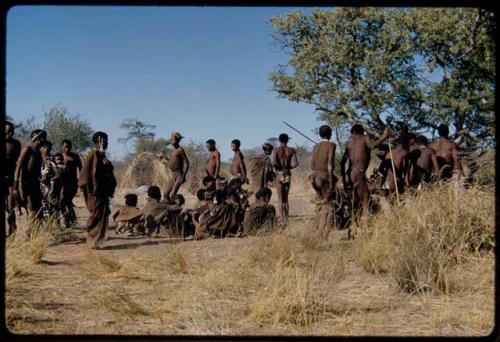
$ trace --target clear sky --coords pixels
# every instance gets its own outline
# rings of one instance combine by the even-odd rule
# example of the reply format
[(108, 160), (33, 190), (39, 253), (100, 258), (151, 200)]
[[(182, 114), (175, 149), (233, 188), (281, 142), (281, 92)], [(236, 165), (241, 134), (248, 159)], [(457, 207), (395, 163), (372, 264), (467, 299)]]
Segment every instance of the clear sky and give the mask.
[(17, 121), (34, 114), (41, 123), (44, 110), (60, 103), (90, 122), (94, 130), (105, 130), (110, 136), (110, 153), (112, 158), (119, 158), (126, 150), (116, 139), (127, 135), (118, 125), (126, 118), (136, 118), (156, 126), (156, 137), (168, 137), (172, 131), (179, 131), (189, 140), (204, 141), (212, 137), (217, 141), (224, 161), (232, 157), (229, 146), (231, 139), (240, 138), (243, 148), (259, 146), (268, 138), (286, 131), (292, 138), (292, 143), (307, 144), (306, 140), (285, 126), (281, 120), (288, 121), (311, 136), (319, 124), (312, 106), (277, 98), (266, 75), (278, 64), (287, 62), (287, 56), (272, 45), (270, 20), (274, 16), (287, 12), (290, 8), (199, 7), (110, 7), (56, 6), (16, 6), (9, 11), (7, 19), (7, 82), (6, 105), (7, 113)]

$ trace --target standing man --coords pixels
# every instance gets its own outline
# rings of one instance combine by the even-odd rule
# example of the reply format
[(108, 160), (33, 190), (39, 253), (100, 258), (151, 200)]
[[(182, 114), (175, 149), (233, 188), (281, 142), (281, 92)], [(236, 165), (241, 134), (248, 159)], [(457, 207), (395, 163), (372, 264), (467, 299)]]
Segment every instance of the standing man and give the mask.
[(337, 179), (334, 174), (334, 167), (336, 144), (330, 141), (332, 134), (332, 129), (328, 125), (324, 125), (319, 128), (319, 134), (321, 138), (320, 142), (314, 146), (312, 155), (311, 164), (312, 173), (310, 177), (312, 186), (316, 193), (317, 197), (320, 201), (325, 201), (328, 197), (328, 193), (332, 192), (337, 181)]
[(15, 215), (16, 199), (13, 194), (14, 190), (14, 176), (16, 169), (17, 162), (21, 152), (21, 144), (18, 140), (14, 138), (14, 124), (6, 120), (5, 125), (5, 153), (6, 155), (4, 176), (5, 182), (5, 194), (8, 228), (8, 236), (12, 234), (16, 229), (16, 217)]
[[(409, 151), (408, 140), (408, 136), (402, 133), (395, 141), (395, 146), (390, 152), (385, 154), (385, 158), (387, 169), (387, 179), (389, 188), (391, 193), (395, 193), (397, 188), (398, 193), (403, 193), (405, 188), (405, 181), (408, 168), (408, 159)], [(393, 171), (393, 166), (394, 164), (395, 175)], [(392, 159), (391, 156), (391, 151), (392, 153)]]
[[(389, 137), (391, 133), (388, 127), (385, 128), (380, 138), (374, 142), (364, 134), (364, 128), (358, 124), (354, 124), (351, 130), (351, 137), (348, 143), (340, 165), (344, 189), (350, 189), (352, 192), (352, 198), (355, 205), (358, 206), (366, 207), (368, 198), (368, 192), (366, 175), (365, 173), (369, 165), (371, 150), (377, 148), (385, 139)], [(346, 171), (345, 166), (348, 160), (350, 165)]]
[(78, 190), (78, 172), (81, 172), (82, 164), (80, 156), (72, 151), (72, 144), (71, 140), (65, 139), (61, 141), (61, 147), (63, 152), (65, 176), (63, 180), (61, 198), (61, 210), (64, 220), (65, 227), (67, 228), (77, 221), (76, 214), (74, 208), (73, 200)]
[(43, 161), (40, 149), (46, 140), (47, 134), (45, 130), (36, 129), (31, 134), (32, 145), (24, 147), (21, 152), (17, 164), (14, 176), (14, 196), (19, 197), (23, 206), (27, 208), (29, 217), (34, 223), (38, 223), (43, 219), (42, 204), (42, 194), (40, 184), (42, 165)]
[(94, 134), (92, 139), (95, 146), (89, 153), (84, 162), (80, 175), (78, 184), (83, 193), (86, 204), (90, 214), (88, 219), (86, 228), (87, 232), (87, 245), (93, 249), (100, 249), (105, 238), (108, 225), (108, 217), (110, 213), (110, 198), (113, 197), (116, 184), (116, 180), (113, 173), (113, 167), (111, 163), (106, 157), (105, 152), (108, 145), (108, 137), (106, 133), (98, 131)]
[(168, 167), (172, 173), (173, 179), (168, 186), (164, 193), (164, 198), (168, 203), (173, 202), (175, 196), (178, 192), (180, 187), (186, 180), (186, 176), (189, 169), (189, 161), (187, 156), (184, 150), (180, 145), (180, 140), (184, 137), (178, 132), (173, 132), (171, 135), (171, 142), (173, 147), (170, 151), (167, 157)]
[(441, 179), (448, 179), (452, 178), (454, 168), (457, 168), (459, 173), (460, 178), (463, 174), (462, 167), (458, 157), (459, 148), (456, 143), (449, 139), (449, 129), (447, 125), (441, 124), (438, 129), (439, 138), (435, 141), (430, 144), (430, 147), (436, 154), (441, 174)]
[(215, 178), (215, 179), (219, 178), (220, 164), (220, 153), (217, 149), (215, 140), (211, 139), (210, 139), (206, 141), (206, 146), (209, 152), (209, 155), (206, 166), (206, 174)]
[(244, 183), (249, 184), (249, 181), (247, 177), (247, 172), (246, 167), (244, 161), (244, 157), (240, 149), (241, 142), (237, 138), (231, 142), (231, 148), (234, 153), (230, 168), (231, 175), (240, 179)]
[(288, 221), (289, 211), (288, 196), (290, 188), (291, 178), (291, 170), (295, 168), (299, 165), (297, 157), (296, 150), (287, 146), (289, 139), (288, 135), (282, 132), (279, 137), (280, 146), (273, 151), (273, 166), (276, 171), (276, 186), (280, 203), (280, 214), (282, 219), (286, 224)]

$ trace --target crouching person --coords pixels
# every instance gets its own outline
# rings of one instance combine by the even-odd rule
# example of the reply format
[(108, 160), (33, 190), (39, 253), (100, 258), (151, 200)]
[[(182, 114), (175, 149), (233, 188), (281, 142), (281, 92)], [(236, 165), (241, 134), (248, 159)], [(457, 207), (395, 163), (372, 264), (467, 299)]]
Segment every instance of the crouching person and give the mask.
[(143, 213), (144, 224), (147, 236), (150, 237), (154, 232), (157, 237), (159, 235), (161, 227), (166, 221), (167, 219), (168, 204), (160, 202), (161, 198), (161, 192), (159, 186), (149, 186), (147, 193), (148, 197), (144, 208)]
[(264, 187), (257, 191), (256, 195), (256, 201), (249, 208), (246, 213), (243, 225), (245, 235), (250, 235), (260, 231), (266, 231), (274, 229), (276, 225), (276, 210), (273, 205), (269, 204), (272, 194), (271, 189)]
[(214, 202), (213, 207), (201, 214), (198, 220), (198, 223), (195, 230), (194, 239), (203, 239), (209, 237), (224, 237), (228, 235), (235, 235), (239, 232), (241, 225), (242, 210), (239, 203), (227, 203), (226, 200), (227, 194), (223, 191), (215, 191)]
[(125, 207), (121, 208), (113, 215), (113, 219), (116, 225), (116, 234), (122, 234), (128, 231), (130, 236), (134, 235), (134, 230), (138, 233), (144, 233), (143, 218), (143, 213), (137, 207), (138, 198), (136, 194), (126, 194), (125, 197)]

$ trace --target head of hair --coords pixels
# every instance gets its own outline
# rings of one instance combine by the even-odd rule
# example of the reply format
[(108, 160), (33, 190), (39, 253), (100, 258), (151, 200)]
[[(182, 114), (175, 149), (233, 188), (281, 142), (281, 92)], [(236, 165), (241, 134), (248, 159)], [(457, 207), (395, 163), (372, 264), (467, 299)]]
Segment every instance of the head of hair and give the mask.
[(320, 137), (326, 139), (330, 139), (332, 135), (332, 130), (330, 126), (326, 125), (322, 125), (319, 129), (319, 133)]
[(161, 192), (159, 187), (155, 185), (149, 187), (147, 192), (148, 196), (148, 197), (159, 200), (161, 199)]
[(183, 195), (181, 194), (178, 194), (174, 195), (173, 199), (177, 204), (181, 206), (184, 205), (185, 201), (185, 199)]
[(257, 191), (255, 195), (257, 199), (263, 199), (267, 197), (269, 199), (270, 199), (272, 195), (272, 191), (268, 188), (266, 187), (262, 187)]
[(136, 207), (138, 201), (138, 197), (136, 194), (130, 193), (128, 194), (126, 194), (124, 198), (125, 198), (125, 204), (128, 206)]
[(438, 126), (438, 133), (440, 137), (447, 137), (449, 134), (449, 129), (447, 125), (443, 124), (442, 124)]
[(355, 134), (362, 135), (364, 134), (364, 127), (359, 124), (354, 124), (351, 129), (351, 134)]
[(72, 147), (72, 141), (68, 139), (63, 139), (61, 142), (61, 146), (66, 144), (67, 145), (70, 147)]
[(99, 131), (93, 134), (92, 140), (94, 144), (97, 144), (98, 142), (99, 137), (103, 137), (101, 138), (106, 139), (108, 138), (108, 135), (105, 133), (101, 131)]
[(274, 147), (272, 144), (268, 143), (264, 143), (262, 147), (263, 151), (266, 152), (273, 152), (271, 151), (275, 148)]
[(229, 186), (233, 187), (239, 185), (237, 186), (242, 185), (242, 180), (239, 178), (234, 178), (229, 181)]
[(226, 199), (227, 195), (225, 191), (217, 190), (215, 192), (215, 200), (218, 204), (223, 203)]
[(32, 140), (35, 136), (43, 137), (45, 140), (47, 137), (47, 132), (44, 130), (38, 129), (36, 129), (32, 131), (31, 136)]
[(427, 145), (428, 143), (428, 138), (423, 135), (419, 135), (415, 138), (415, 142), (423, 145)]
[(14, 130), (14, 125), (13, 123), (9, 121), (5, 121), (5, 126), (7, 126), (11, 128), (12, 130), (13, 132)]
[(241, 145), (241, 144), (240, 140), (236, 139), (235, 139), (233, 140), (232, 140), (231, 144), (233, 144), (239, 148)]
[(217, 144), (216, 143), (214, 139), (208, 139), (206, 142), (206, 144), (213, 145)]
[(289, 140), (289, 136), (285, 133), (283, 133), (279, 135), (278, 139), (280, 143), (287, 143)]
[(52, 142), (51, 142), (47, 140), (45, 140), (42, 145), (42, 147), (43, 147), (47, 148), (52, 149), (53, 145)]
[(203, 189), (199, 189), (196, 194), (196, 196), (200, 201), (205, 199), (205, 191), (207, 190)]
[(209, 182), (210, 183), (215, 181), (214, 177), (210, 176), (206, 175), (208, 176), (203, 177), (202, 182), (203, 185), (206, 186), (207, 186)]
[(214, 196), (214, 192), (216, 191), (213, 190), (205, 190), (204, 194), (204, 198), (208, 200), (212, 200)]
[(226, 191), (226, 194), (227, 198), (232, 198), (238, 203), (240, 203), (240, 198), (237, 192), (231, 189), (231, 190)]

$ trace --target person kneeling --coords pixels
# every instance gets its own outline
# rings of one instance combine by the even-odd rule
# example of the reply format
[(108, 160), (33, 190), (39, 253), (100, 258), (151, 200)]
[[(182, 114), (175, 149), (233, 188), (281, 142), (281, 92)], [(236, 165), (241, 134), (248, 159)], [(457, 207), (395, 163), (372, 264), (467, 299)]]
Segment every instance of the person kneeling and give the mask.
[(117, 226), (116, 230), (116, 234), (122, 234), (128, 231), (130, 236), (134, 235), (134, 227), (137, 232), (144, 232), (143, 221), (143, 214), (137, 207), (138, 198), (136, 194), (125, 194), (125, 207), (121, 208), (113, 215), (113, 219)]

